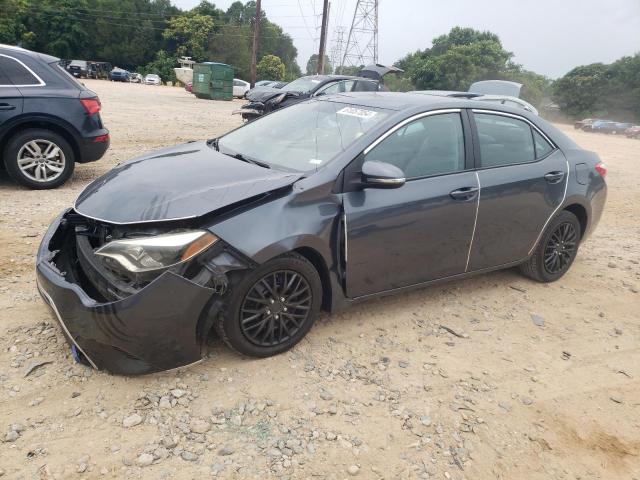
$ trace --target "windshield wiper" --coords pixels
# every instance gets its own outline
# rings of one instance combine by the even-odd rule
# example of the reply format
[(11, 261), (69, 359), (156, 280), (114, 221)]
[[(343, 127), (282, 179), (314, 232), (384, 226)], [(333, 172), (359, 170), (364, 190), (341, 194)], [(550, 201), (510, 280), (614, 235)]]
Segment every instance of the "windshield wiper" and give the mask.
[(271, 167), (269, 164), (262, 162), (252, 158), (247, 157), (240, 153), (235, 153), (237, 154), (226, 154), (228, 155), (239, 160), (259, 166), (265, 168), (270, 169)]

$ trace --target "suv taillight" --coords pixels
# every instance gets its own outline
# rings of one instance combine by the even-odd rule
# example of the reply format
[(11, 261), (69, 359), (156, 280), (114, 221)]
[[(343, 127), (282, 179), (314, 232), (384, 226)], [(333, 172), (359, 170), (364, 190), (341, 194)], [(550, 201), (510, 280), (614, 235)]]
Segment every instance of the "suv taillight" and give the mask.
[(99, 112), (101, 108), (101, 104), (99, 98), (92, 98), (90, 99), (81, 99), (80, 102), (89, 116), (93, 115)]
[(605, 178), (607, 173), (607, 169), (606, 164), (602, 163), (604, 162), (600, 162), (595, 166), (595, 170), (600, 174), (603, 179)]

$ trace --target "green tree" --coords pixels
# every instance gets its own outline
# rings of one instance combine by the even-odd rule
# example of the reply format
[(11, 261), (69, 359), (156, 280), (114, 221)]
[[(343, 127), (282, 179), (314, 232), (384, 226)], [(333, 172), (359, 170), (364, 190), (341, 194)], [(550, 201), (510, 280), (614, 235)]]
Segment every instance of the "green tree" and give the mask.
[(192, 57), (197, 61), (203, 61), (206, 57), (205, 53), (209, 38), (209, 36), (213, 33), (214, 25), (213, 17), (206, 15), (195, 14), (176, 16), (170, 20), (167, 29), (162, 33), (165, 39), (174, 41), (176, 46), (176, 51), (180, 54), (186, 54)]
[(162, 50), (161, 50), (156, 53), (154, 60), (143, 67), (140, 68), (140, 73), (144, 75), (152, 73), (159, 75), (164, 83), (171, 82), (175, 83), (176, 81), (175, 73), (174, 69), (177, 63), (177, 57), (173, 56)]
[(608, 79), (607, 71), (608, 67), (601, 63), (596, 63), (588, 65), (577, 67), (573, 69), (564, 76), (556, 81), (553, 86), (553, 99), (565, 113), (575, 116), (591, 113), (595, 113), (604, 110), (604, 94)]
[[(312, 54), (309, 59), (306, 66), (306, 75), (316, 75), (318, 67), (318, 58), (319, 60), (318, 54)], [(325, 55), (323, 70), (322, 74), (332, 74), (333, 70), (329, 57)]]
[(272, 55), (265, 55), (257, 65), (257, 76), (258, 80), (283, 80), (285, 75), (285, 66), (279, 57)]

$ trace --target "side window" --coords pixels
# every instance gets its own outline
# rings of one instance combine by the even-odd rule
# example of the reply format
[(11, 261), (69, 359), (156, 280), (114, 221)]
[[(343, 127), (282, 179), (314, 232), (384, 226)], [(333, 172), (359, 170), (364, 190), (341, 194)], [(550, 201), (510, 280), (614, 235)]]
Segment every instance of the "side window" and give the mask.
[(362, 81), (358, 81), (354, 90), (355, 91), (378, 91), (378, 83), (373, 81), (361, 80)]
[(476, 122), (479, 138), (482, 167), (491, 167), (509, 165), (531, 162), (535, 159), (535, 153), (531, 128), (527, 122), (513, 118), (499, 115), (487, 114), (475, 114), (474, 117)]
[(537, 159), (544, 157), (550, 153), (553, 149), (553, 146), (539, 133), (533, 128), (533, 135), (535, 148), (536, 158)]
[(326, 95), (347, 92), (351, 91), (354, 81), (348, 80), (346, 81), (341, 81), (330, 84), (316, 92), (316, 95)]
[(14, 58), (6, 56), (0, 56), (0, 69), (9, 80), (9, 83), (16, 86), (33, 85), (39, 85), (41, 84), (40, 80), (33, 75), (29, 70)]
[(241, 86), (244, 85), (240, 82), (236, 80), (234, 80), (233, 83), (234, 86)]
[(457, 172), (465, 169), (465, 152), (463, 128), (459, 113), (447, 113), (427, 116), (416, 120), (397, 130), (379, 144), (367, 154), (365, 160), (374, 160), (388, 163), (398, 166), (404, 173), (407, 178), (412, 178)]

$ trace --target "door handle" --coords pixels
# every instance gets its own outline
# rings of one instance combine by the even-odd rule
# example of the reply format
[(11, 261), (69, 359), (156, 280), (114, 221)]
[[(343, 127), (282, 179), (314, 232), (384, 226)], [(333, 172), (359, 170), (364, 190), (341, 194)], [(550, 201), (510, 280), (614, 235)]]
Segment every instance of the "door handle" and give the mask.
[(475, 198), (478, 192), (478, 187), (464, 187), (450, 192), (450, 195), (453, 199), (466, 201)]
[(14, 105), (12, 105), (4, 103), (0, 103), (0, 111), (14, 110), (17, 107)]
[(560, 171), (554, 171), (546, 174), (544, 177), (547, 182), (551, 184), (556, 184), (560, 182), (564, 177), (564, 172)]

